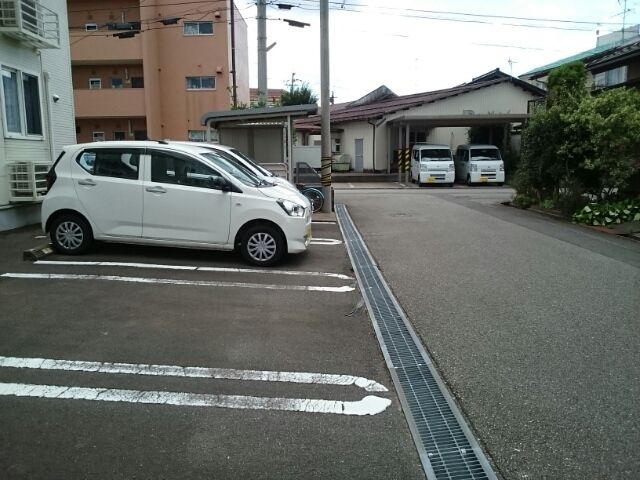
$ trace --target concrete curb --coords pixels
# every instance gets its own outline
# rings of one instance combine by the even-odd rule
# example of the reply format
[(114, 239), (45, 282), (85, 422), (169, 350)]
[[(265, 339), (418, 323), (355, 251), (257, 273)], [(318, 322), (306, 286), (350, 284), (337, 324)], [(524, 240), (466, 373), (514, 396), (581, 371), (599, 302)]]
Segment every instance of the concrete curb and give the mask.
[(23, 253), (23, 261), (36, 261), (41, 259), (53, 253), (53, 250), (50, 244), (46, 244), (41, 246), (26, 250)]

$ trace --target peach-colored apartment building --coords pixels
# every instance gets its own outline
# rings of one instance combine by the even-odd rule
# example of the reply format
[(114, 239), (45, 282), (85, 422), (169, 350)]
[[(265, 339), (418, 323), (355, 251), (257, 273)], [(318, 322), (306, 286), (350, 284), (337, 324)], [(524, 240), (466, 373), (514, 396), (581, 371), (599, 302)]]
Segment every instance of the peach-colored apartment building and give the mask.
[[(77, 142), (144, 139), (203, 140), (205, 130), (200, 124), (201, 115), (209, 111), (228, 110), (232, 103), (232, 49), (230, 19), (230, 0), (179, 2), (171, 0), (67, 0), (68, 6)], [(238, 103), (249, 104), (249, 86), (247, 25), (235, 8), (235, 57)], [(141, 32), (132, 35), (137, 28)]]

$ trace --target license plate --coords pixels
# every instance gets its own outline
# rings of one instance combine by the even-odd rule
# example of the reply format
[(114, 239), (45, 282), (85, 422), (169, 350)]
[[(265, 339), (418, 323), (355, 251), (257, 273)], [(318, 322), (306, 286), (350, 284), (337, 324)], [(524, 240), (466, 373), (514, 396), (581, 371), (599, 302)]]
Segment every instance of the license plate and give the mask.
[(481, 182), (488, 182), (488, 177), (484, 176), (481, 176), (480, 179)]
[(430, 175), (427, 179), (428, 184), (429, 183), (431, 183), (435, 182), (435, 178), (431, 176)]

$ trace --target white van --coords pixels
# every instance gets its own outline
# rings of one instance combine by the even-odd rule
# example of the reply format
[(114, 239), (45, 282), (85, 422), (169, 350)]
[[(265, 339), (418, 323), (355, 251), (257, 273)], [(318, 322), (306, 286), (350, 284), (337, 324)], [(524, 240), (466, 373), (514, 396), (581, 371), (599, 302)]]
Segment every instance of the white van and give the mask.
[(217, 153), (207, 148), (147, 141), (120, 141), (83, 144), (66, 147), (47, 175), (48, 189), (42, 207), (42, 228), (50, 234), (54, 250), (64, 254), (80, 254), (87, 250), (93, 240), (223, 250), (239, 249), (246, 261), (254, 265), (269, 266), (278, 262), (287, 253), (298, 253), (307, 250), (311, 237), (311, 211), (296, 192), (272, 184), (236, 166)]
[(416, 182), (421, 185), (436, 183), (444, 183), (453, 186), (455, 178), (454, 163), (452, 153), (449, 147), (445, 145), (423, 144), (415, 144), (412, 149), (411, 160), (411, 181)]
[(458, 145), (455, 158), (455, 166), (456, 180), (465, 182), (469, 185), (476, 183), (486, 183), (490, 182), (502, 185), (505, 180), (504, 164), (499, 150), (496, 146), (490, 145), (473, 145)]

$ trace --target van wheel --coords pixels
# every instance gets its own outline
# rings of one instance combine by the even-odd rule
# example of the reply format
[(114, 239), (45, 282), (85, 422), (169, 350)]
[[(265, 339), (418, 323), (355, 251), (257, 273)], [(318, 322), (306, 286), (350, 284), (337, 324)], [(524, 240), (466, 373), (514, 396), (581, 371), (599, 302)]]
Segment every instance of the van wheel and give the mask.
[(502, 187), (504, 184), (503, 182), (498, 182), (497, 185), (498, 187)]
[(252, 265), (261, 266), (271, 266), (279, 262), (285, 253), (285, 242), (280, 232), (270, 225), (262, 224), (250, 227), (244, 234), (241, 247), (241, 252), (245, 260)]
[(65, 214), (59, 216), (53, 221), (50, 232), (50, 236), (53, 247), (58, 253), (70, 255), (78, 255), (84, 253), (89, 247), (93, 241), (93, 237), (91, 228), (87, 221), (79, 215), (71, 214)]
[(467, 175), (467, 185), (470, 186), (472, 185), (471, 179), (470, 175)]

